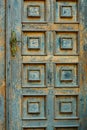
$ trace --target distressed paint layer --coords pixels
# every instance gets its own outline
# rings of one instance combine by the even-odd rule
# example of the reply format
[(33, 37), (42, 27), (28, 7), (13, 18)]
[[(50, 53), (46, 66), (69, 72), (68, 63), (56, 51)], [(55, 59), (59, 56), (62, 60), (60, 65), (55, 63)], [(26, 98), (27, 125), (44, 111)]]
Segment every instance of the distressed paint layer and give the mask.
[[(44, 0), (40, 1), (40, 0), (33, 1), (23, 0), (23, 5), (22, 22), (21, 19), (21, 2), (18, 0), (11, 0), (11, 28), (16, 31), (17, 35), (18, 41), (23, 41), (18, 43), (18, 51), (16, 57), (11, 58), (11, 85), (9, 88), (9, 123), (9, 130), (21, 130), (19, 129), (28, 130), (36, 129), (41, 130), (45, 130), (47, 127), (47, 130), (53, 130), (54, 128), (58, 130), (79, 130), (86, 130), (87, 128), (87, 96), (87, 61), (86, 59), (87, 55), (86, 48), (87, 34), (87, 30), (85, 24), (84, 6), (86, 1), (84, 0), (65, 0), (53, 0), (46, 0), (44, 3)], [(63, 56), (57, 55), (55, 53), (55, 31), (58, 35), (67, 32), (70, 34), (74, 32), (78, 32), (81, 31), (77, 35), (81, 37), (73, 37), (73, 43), (77, 45), (73, 47), (75, 48), (77, 47), (72, 56), (68, 56), (67, 54)], [(42, 16), (37, 18), (35, 13), (36, 13), (34, 8), (34, 13), (33, 18), (29, 15), (27, 17), (27, 5), (34, 6), (37, 4), (42, 7), (42, 13), (41, 11)], [(37, 49), (34, 49), (35, 46), (29, 48), (27, 39), (30, 35), (32, 37), (36, 37), (42, 36), (41, 46)], [(59, 18), (59, 14), (56, 12), (59, 10), (58, 6), (63, 4), (64, 9), (62, 13), (67, 12), (64, 14), (60, 14), (62, 18)], [(38, 52), (42, 47), (47, 52), (42, 54), (42, 50)], [(80, 3), (79, 8), (79, 12), (77, 13), (78, 8), (77, 7), (77, 3)], [(61, 51), (63, 52), (64, 47), (63, 48), (59, 46)], [(78, 50), (78, 54), (74, 55), (77, 50)], [(45, 10), (46, 15), (44, 18), (44, 11)], [(62, 22), (70, 22), (66, 24), (62, 23)], [(72, 45), (68, 48), (72, 50)], [(54, 11), (56, 15), (54, 19)], [(65, 34), (63, 38), (67, 38)], [(76, 41), (76, 40), (78, 40), (78, 46)], [(20, 28), (22, 23), (22, 29)], [(22, 37), (20, 36), (22, 31)], [(36, 43), (35, 41), (31, 44)], [(20, 52), (22, 48), (22, 53)], [(33, 50), (30, 52), (31, 48)], [(55, 3), (55, 6), (52, 5)], [(32, 16), (33, 10), (31, 14)], [(62, 19), (66, 19), (65, 21)], [(43, 6), (48, 5), (45, 7)], [(47, 9), (48, 6), (48, 11)], [(59, 84), (64, 84), (62, 85)]]
[(6, 89), (5, 82), (5, 0), (1, 1), (0, 2), (0, 130), (5, 130), (5, 122), (6, 118), (5, 113), (5, 107), (6, 109), (5, 104), (5, 93)]

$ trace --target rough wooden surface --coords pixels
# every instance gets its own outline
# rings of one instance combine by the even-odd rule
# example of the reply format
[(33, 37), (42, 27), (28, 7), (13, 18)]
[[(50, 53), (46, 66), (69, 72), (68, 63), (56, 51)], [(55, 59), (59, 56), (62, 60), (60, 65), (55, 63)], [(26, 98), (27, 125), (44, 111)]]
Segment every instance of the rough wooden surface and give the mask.
[(6, 126), (5, 121), (5, 116), (6, 118), (5, 113), (5, 107), (6, 109), (5, 104), (5, 91), (6, 87), (5, 82), (5, 0), (1, 1), (0, 2), (0, 130), (5, 130), (5, 124)]
[[(87, 130), (87, 57), (87, 11), (87, 0), (47, 0), (44, 2), (45, 0), (8, 0), (7, 1), (3, 0), (4, 1), (0, 1), (0, 62), (0, 130), (47, 130), (54, 130)], [(10, 51), (10, 39), (12, 30), (16, 32), (17, 36), (17, 52), (15, 57), (12, 57)], [(69, 18), (62, 13), (58, 13), (61, 2), (68, 5), (69, 12), (65, 14), (70, 17)], [(69, 40), (71, 40), (69, 46), (59, 46), (61, 39), (58, 38), (62, 36), (63, 41), (68, 36)], [(74, 16), (70, 12), (72, 8), (71, 4), (74, 8), (73, 12)], [(68, 72), (68, 76), (64, 77), (64, 73)], [(76, 2), (79, 6), (78, 12), (76, 8), (77, 7)], [(74, 39), (74, 46), (70, 45)], [(35, 11), (41, 11), (40, 8), (43, 8), (41, 13)], [(6, 33), (6, 44), (5, 41), (5, 31)], [(66, 9), (67, 6), (60, 7)], [(36, 46), (32, 44), (37, 42)], [(28, 12), (28, 17), (27, 14), (27, 10), (32, 12)], [(5, 6), (6, 8), (6, 16), (5, 13)], [(38, 41), (42, 43), (39, 45)], [(31, 40), (31, 46), (29, 44)], [(6, 23), (5, 20), (5, 15), (6, 17)], [(26, 9), (28, 5), (28, 10)], [(37, 7), (34, 9), (35, 5)], [(33, 12), (31, 11), (33, 7)], [(34, 19), (32, 18), (36, 15)], [(6, 57), (4, 56), (6, 52)], [(39, 109), (39, 104), (41, 106)], [(58, 16), (61, 15), (61, 17)]]

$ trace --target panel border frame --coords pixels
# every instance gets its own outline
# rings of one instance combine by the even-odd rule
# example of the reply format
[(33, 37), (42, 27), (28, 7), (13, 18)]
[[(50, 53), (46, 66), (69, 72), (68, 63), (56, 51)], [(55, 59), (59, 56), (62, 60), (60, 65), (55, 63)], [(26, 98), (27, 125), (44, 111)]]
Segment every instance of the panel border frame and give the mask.
[[(79, 55), (80, 51), (80, 40), (79, 42), (80, 38), (80, 33), (78, 29), (78, 31), (76, 30), (77, 31), (69, 30), (57, 30), (59, 31), (55, 30), (53, 34), (54, 36), (53, 40), (54, 44), (55, 47), (56, 44), (56, 33), (65, 33), (63, 32), (70, 33), (76, 33), (77, 34), (76, 38), (77, 44), (77, 53), (75, 54), (56, 54), (55, 52), (55, 48), (53, 50), (53, 55), (56, 56), (79, 56), (80, 54)], [(66, 50), (68, 50), (67, 48)], [(70, 48), (69, 50), (71, 50)]]
[[(22, 22), (22, 25), (24, 23), (28, 23), (39, 24), (43, 24), (41, 23), (46, 24), (48, 23), (47, 17), (47, 13), (45, 12), (48, 12), (48, 8), (47, 4), (48, 0), (42, 0), (40, 1), (44, 1), (45, 4), (44, 9), (45, 10), (44, 15), (45, 18), (44, 21), (27, 21), (23, 19), (24, 14), (24, 12), (24, 10), (21, 10), (21, 14), (22, 14), (23, 14), (23, 15), (21, 15)], [(22, 9), (24, 9), (24, 0), (22, 0)], [(45, 16), (45, 14), (46, 14), (46, 15)]]
[(74, 86), (70, 85), (68, 86), (66, 85), (65, 87), (62, 85), (60, 86), (56, 86), (56, 82), (55, 81), (56, 79), (56, 75), (54, 75), (54, 88), (76, 88), (80, 88), (80, 82), (79, 84), (80, 76), (80, 63), (76, 62), (71, 62), (73, 63), (69, 62), (65, 63), (66, 62), (54, 62), (54, 68), (53, 66), (54, 70), (54, 74), (56, 74), (56, 68), (55, 70), (57, 63), (58, 65), (61, 64), (69, 65), (67, 64), (74, 65), (72, 64), (77, 65), (77, 70), (78, 68), (77, 73), (77, 85), (72, 85)]
[[(22, 39), (23, 41), (23, 33), (28, 32), (26, 33), (31, 32), (40, 32), (44, 33), (44, 54), (31, 54), (33, 53), (29, 54), (23, 54), (23, 46), (22, 44), (21, 51), (21, 56), (47, 56), (47, 52), (48, 44), (49, 44), (47, 40), (48, 38), (48, 32), (45, 30), (30, 30), (28, 31), (22, 31)], [(32, 51), (36, 50), (40, 50), (40, 48), (38, 49), (31, 49), (27, 48), (28, 52), (30, 50), (34, 50)], [(28, 38), (30, 37), (27, 37), (27, 44), (26, 42), (27, 45), (26, 46), (28, 47)], [(41, 37), (40, 40), (41, 42)], [(38, 36), (37, 38), (39, 38)], [(36, 37), (35, 36), (35, 38), (36, 38)], [(22, 43), (23, 43), (24, 42), (22, 42)], [(41, 46), (41, 45), (40, 44), (40, 46)]]
[[(79, 120), (79, 103), (76, 103), (76, 107), (77, 109), (76, 110), (77, 116), (73, 117), (75, 116), (71, 117), (55, 117), (55, 110), (54, 113), (54, 119), (57, 120)], [(77, 94), (72, 94), (74, 95), (66, 94), (68, 95), (64, 94), (60, 94), (60, 95), (55, 94), (55, 97), (56, 97), (59, 96), (57, 97), (62, 96), (71, 96), (76, 97), (76, 102), (79, 102), (79, 95)], [(54, 110), (55, 108), (55, 99), (54, 97)]]
[(79, 10), (80, 6), (79, 8), (80, 2), (79, 0), (76, 0), (77, 2), (77, 17), (78, 15), (77, 20), (75, 23), (74, 21), (72, 22), (73, 21), (69, 22), (70, 21), (64, 22), (60, 22), (56, 21), (56, 15), (55, 17), (56, 11), (56, 1), (58, 0), (54, 0), (54, 23), (57, 24), (66, 24), (64, 23), (71, 24), (80, 24), (80, 16), (78, 14), (79, 14)]
[[(48, 116), (47, 115), (47, 107), (43, 107), (45, 108), (45, 114), (44, 112), (45, 117), (43, 118), (24, 118), (23, 115), (23, 102), (21, 104), (22, 109), (21, 114), (22, 112), (21, 120), (23, 121), (27, 121), (25, 120), (29, 121), (36, 120), (34, 121), (43, 120), (47, 120)], [(22, 97), (21, 101), (22, 99), (22, 102), (24, 97), (43, 97), (45, 100), (44, 104), (45, 102), (45, 106), (47, 106), (47, 95), (38, 95), (40, 94), (36, 95), (33, 94), (29, 95), (22, 95), (21, 99)], [(27, 108), (27, 107), (26, 106), (26, 108)]]
[(26, 62), (28, 63), (23, 62), (22, 65), (21, 69), (22, 67), (21, 73), (22, 71), (21, 79), (23, 79), (23, 66), (25, 65), (32, 64), (36, 64), (34, 65), (40, 64), (45, 66), (45, 72), (46, 70), (45, 75), (45, 83), (44, 87), (40, 87), (32, 86), (34, 87), (23, 85), (23, 80), (21, 84), (22, 88), (26, 88), (24, 89), (29, 88), (40, 88), (38, 89), (43, 88), (47, 88), (47, 79), (46, 81), (47, 77), (47, 63), (45, 62)]

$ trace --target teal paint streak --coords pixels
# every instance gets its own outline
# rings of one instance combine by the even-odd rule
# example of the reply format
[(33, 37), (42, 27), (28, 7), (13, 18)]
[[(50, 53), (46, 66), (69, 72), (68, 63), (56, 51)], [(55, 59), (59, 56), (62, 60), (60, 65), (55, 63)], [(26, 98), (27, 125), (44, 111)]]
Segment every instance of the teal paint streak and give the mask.
[(4, 97), (2, 96), (0, 96), (0, 122), (3, 122), (4, 120), (4, 106), (5, 108), (4, 103)]

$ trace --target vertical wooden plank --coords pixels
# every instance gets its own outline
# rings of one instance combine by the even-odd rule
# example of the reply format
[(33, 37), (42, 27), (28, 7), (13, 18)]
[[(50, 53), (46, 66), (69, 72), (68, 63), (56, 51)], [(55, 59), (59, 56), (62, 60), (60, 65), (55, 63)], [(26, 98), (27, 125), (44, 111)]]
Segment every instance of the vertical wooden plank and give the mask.
[(12, 0), (11, 3), (11, 30), (15, 31), (17, 37), (17, 41), (20, 41), (20, 42), (17, 42), (17, 52), (15, 57), (11, 57), (11, 68), (12, 66), (11, 73), (11, 81), (10, 96), (10, 110), (12, 113), (11, 112), (9, 119), (10, 117), (10, 130), (14, 130), (12, 129), (16, 130), (21, 129), (22, 125), (21, 124), (22, 120), (21, 120), (21, 0), (20, 1), (18, 0)]
[(0, 130), (3, 130), (1, 129), (5, 130), (5, 86), (6, 88), (5, 83), (5, 0), (1, 1), (0, 2)]
[(7, 0), (6, 3), (6, 129), (9, 130), (9, 106), (10, 108), (9, 103), (10, 105), (9, 100), (10, 97), (9, 94), (10, 96), (9, 89), (11, 85), (11, 67), (10, 52), (10, 43), (9, 45), (10, 41), (11, 25), (11, 14), (10, 16), (11, 10), (10, 12), (11, 9), (10, 0)]
[(80, 12), (79, 10), (80, 14), (80, 42), (81, 40), (80, 45), (80, 60), (79, 58), (80, 62), (80, 95), (79, 93), (80, 97), (79, 107), (80, 109), (80, 130), (86, 130), (87, 128), (87, 58), (86, 60), (87, 54), (87, 1), (85, 0), (81, 1), (83, 0), (80, 0), (80, 6), (79, 8)]
[(11, 31), (15, 31), (15, 32), (17, 36), (17, 40), (20, 41), (21, 41), (21, 1), (17, 0), (7, 0), (6, 7), (6, 25), (6, 85), (7, 89), (6, 94), (6, 117), (7, 115), (6, 122), (7, 120), (6, 130), (16, 130), (21, 129), (22, 125), (21, 127), (21, 79), (20, 81), (21, 75), (21, 57), (21, 43), (19, 42), (17, 42), (17, 53), (15, 58), (11, 57), (10, 52), (10, 43)]

